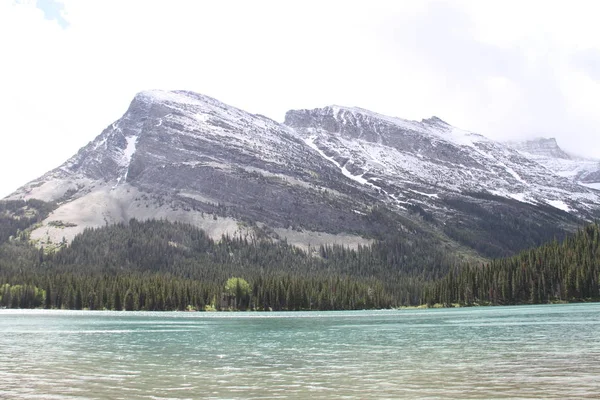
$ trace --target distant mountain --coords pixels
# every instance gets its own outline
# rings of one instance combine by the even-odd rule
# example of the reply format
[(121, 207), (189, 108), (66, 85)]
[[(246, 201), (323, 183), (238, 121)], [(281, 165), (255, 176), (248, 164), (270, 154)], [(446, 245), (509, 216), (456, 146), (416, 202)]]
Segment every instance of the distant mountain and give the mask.
[[(531, 154), (454, 127), (436, 117), (418, 122), (385, 116), (364, 109), (334, 106), (310, 110), (289, 110), (284, 124), (232, 107), (207, 96), (184, 91), (148, 91), (137, 94), (125, 114), (60, 167), (18, 189), (8, 199), (38, 199), (57, 203), (57, 208), (30, 234), (32, 239), (45, 246), (69, 240), (85, 229), (134, 219), (162, 219), (192, 223), (218, 239), (222, 234), (287, 241), (301, 247), (335, 243), (354, 247), (390, 236), (402, 237), (407, 244), (423, 241), (435, 243), (449, 252), (471, 257), (507, 255), (572, 231), (583, 222), (600, 216), (600, 193), (552, 171)], [(546, 157), (570, 161), (551, 149)]]
[(567, 160), (572, 160), (572, 157), (560, 148), (555, 138), (539, 138), (535, 139), (518, 142), (509, 142), (508, 144), (516, 150), (539, 157), (560, 159)]
[(541, 138), (537, 139), (520, 142), (511, 142), (506, 144), (518, 151), (525, 156), (534, 160), (558, 175), (566, 178), (574, 182), (591, 188), (600, 189), (600, 160), (586, 159), (570, 155), (562, 150), (554, 138)]

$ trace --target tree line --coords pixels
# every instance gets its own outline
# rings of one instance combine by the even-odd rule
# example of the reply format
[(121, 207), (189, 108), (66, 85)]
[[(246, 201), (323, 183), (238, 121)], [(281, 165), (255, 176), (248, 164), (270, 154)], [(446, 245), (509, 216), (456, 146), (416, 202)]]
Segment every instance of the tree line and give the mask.
[(524, 251), (513, 257), (495, 260), (483, 265), (466, 265), (456, 266), (442, 279), (430, 283), (424, 288), (422, 302), (428, 304), (439, 303), (447, 305), (454, 303), (466, 305), (479, 304), (505, 305), (510, 304), (534, 304), (563, 301), (568, 302), (588, 300), (600, 300), (599, 284), (600, 276), (600, 228), (597, 222), (581, 229), (575, 234), (567, 237), (561, 242), (554, 240), (540, 247)]
[[(469, 263), (424, 240), (410, 240), (410, 233), (386, 237), (369, 245), (351, 249), (340, 246), (321, 246), (304, 251), (281, 241), (264, 240), (249, 236), (223, 237), (216, 242), (203, 231), (190, 225), (157, 220), (143, 222), (132, 220), (126, 223), (86, 230), (75, 238), (71, 244), (57, 251), (36, 248), (29, 242), (25, 222), (0, 225), (5, 236), (0, 236), (0, 307), (17, 308), (100, 309), (117, 310), (340, 310), (385, 308), (426, 305), (527, 304), (598, 299), (600, 250), (598, 246), (599, 226), (595, 223), (560, 242), (556, 240), (512, 257), (498, 259), (485, 263)], [(5, 219), (26, 218), (37, 222), (47, 207), (43, 204), (16, 203), (3, 213)]]
[[(341, 246), (321, 246), (307, 252), (285, 243), (254, 239), (249, 237), (224, 237), (215, 242), (201, 230), (189, 225), (164, 221), (131, 222), (87, 230), (76, 237), (70, 245), (56, 252), (35, 248), (25, 240), (14, 238), (0, 245), (0, 284), (5, 288), (0, 294), (0, 307), (36, 307), (78, 309), (152, 310), (221, 309), (290, 310), (338, 310), (393, 307), (399, 304), (411, 304), (418, 300), (419, 285), (432, 277), (443, 276), (450, 266), (443, 255), (391, 240), (387, 247), (380, 243), (351, 250)], [(232, 303), (227, 301), (225, 285), (230, 277), (239, 277), (250, 283), (249, 295)], [(36, 288), (36, 294), (14, 289), (21, 286)], [(418, 266), (426, 260), (429, 267), (424, 270)]]

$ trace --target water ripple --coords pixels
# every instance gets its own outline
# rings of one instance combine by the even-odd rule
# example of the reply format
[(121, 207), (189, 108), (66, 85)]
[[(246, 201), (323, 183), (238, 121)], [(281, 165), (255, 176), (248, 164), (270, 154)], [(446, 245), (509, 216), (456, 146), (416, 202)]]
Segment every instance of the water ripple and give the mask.
[(600, 304), (481, 308), (475, 309), (310, 313), (134, 313), (0, 310), (0, 398), (51, 399), (211, 399), (314, 398), (366, 399), (429, 398), (441, 399), (508, 398), (597, 398), (600, 388), (597, 378), (600, 374)]

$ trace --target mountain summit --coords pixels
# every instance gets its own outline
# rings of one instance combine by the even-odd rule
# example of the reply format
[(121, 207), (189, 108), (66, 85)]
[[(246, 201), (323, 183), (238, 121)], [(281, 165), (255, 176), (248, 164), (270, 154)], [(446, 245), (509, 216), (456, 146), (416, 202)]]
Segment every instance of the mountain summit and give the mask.
[(286, 241), (304, 247), (328, 243), (355, 246), (393, 235), (428, 238), (453, 251), (491, 256), (506, 254), (574, 229), (582, 220), (599, 216), (600, 194), (549, 170), (527, 153), (452, 126), (436, 117), (417, 122), (383, 115), (359, 108), (334, 106), (309, 110), (289, 110), (283, 124), (227, 105), (210, 97), (186, 91), (148, 91), (137, 94), (124, 115), (58, 168), (18, 189), (9, 199), (39, 199), (57, 203), (57, 208), (30, 236), (42, 245), (71, 239), (85, 228), (137, 219), (161, 218), (195, 224), (217, 238), (224, 234)]

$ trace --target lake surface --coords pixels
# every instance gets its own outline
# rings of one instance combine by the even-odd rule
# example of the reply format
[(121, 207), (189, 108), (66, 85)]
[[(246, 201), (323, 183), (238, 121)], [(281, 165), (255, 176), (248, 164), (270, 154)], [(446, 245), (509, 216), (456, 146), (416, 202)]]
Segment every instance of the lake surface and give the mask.
[(380, 399), (385, 398), (598, 398), (600, 394), (600, 304), (558, 305), (430, 310), (274, 313), (151, 313), (0, 310), (0, 398), (85, 399), (310, 398)]

